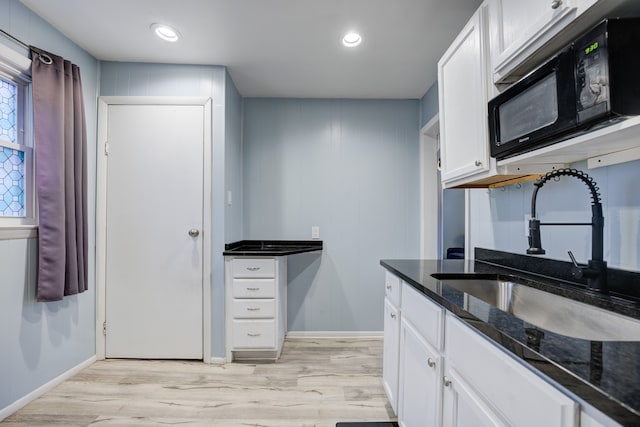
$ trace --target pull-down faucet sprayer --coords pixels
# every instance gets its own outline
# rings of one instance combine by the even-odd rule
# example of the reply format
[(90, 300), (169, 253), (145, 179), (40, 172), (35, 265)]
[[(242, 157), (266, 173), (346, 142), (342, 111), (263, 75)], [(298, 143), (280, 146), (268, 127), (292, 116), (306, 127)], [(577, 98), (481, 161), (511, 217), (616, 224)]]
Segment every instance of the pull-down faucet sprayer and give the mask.
[[(529, 247), (527, 254), (546, 254), (541, 244), (540, 226), (577, 225), (587, 225), (592, 227), (592, 255), (587, 266), (579, 266), (571, 252), (568, 253), (574, 265), (572, 272), (574, 278), (587, 278), (587, 289), (604, 293), (608, 293), (607, 280), (607, 265), (603, 258), (603, 232), (604, 220), (600, 196), (597, 185), (590, 176), (579, 170), (566, 168), (552, 171), (544, 175), (534, 183), (535, 188), (531, 199), (531, 218), (529, 222)], [(584, 182), (590, 190), (592, 201), (592, 223), (541, 223), (536, 217), (536, 201), (538, 192), (547, 181), (562, 176), (572, 176)]]

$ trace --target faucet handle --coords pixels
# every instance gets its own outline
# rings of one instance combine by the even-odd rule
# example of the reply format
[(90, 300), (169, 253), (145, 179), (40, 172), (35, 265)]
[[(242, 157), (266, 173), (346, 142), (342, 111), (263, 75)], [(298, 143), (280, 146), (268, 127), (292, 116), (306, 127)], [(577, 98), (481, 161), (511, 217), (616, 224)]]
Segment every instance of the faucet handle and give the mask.
[(568, 254), (573, 264), (576, 268), (580, 268), (580, 267), (577, 262), (576, 259), (573, 254), (569, 249)]
[(578, 264), (576, 259), (571, 250), (567, 252), (574, 266), (571, 270), (571, 274), (573, 278), (577, 279), (581, 279), (586, 278), (586, 279), (598, 277), (599, 271), (591, 267), (591, 262), (589, 265), (581, 266)]

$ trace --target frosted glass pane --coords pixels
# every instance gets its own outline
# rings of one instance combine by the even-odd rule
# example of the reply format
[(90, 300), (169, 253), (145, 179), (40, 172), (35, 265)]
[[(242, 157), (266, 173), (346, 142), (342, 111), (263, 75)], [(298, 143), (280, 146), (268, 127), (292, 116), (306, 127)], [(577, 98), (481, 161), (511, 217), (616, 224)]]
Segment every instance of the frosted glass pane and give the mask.
[(25, 207), (24, 192), (25, 188), (24, 153), (23, 151), (0, 146), (0, 217), (25, 217)]
[(550, 125), (556, 122), (558, 118), (557, 91), (557, 84), (556, 73), (550, 75), (515, 97), (502, 105), (499, 112), (500, 128), (500, 143), (504, 143), (517, 139), (530, 133)]
[(17, 138), (17, 117), (16, 113), (17, 105), (17, 87), (14, 83), (0, 79), (0, 139), (2, 139), (15, 143)]

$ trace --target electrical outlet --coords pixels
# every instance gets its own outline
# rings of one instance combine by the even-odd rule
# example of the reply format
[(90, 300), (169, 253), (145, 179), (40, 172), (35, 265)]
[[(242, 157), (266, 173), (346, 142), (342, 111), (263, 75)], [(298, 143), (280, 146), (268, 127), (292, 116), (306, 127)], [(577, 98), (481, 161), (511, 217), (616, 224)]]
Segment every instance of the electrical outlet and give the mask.
[(320, 237), (320, 233), (319, 226), (312, 226), (311, 231), (311, 235), (312, 239), (319, 239)]
[(229, 190), (227, 192), (227, 203), (230, 207), (231, 206), (233, 201), (232, 196), (232, 192), (233, 191)]
[(524, 223), (525, 227), (524, 226), (525, 232), (524, 234), (526, 238), (527, 237), (529, 236), (529, 221), (531, 218), (530, 214), (525, 214), (524, 219), (525, 219)]

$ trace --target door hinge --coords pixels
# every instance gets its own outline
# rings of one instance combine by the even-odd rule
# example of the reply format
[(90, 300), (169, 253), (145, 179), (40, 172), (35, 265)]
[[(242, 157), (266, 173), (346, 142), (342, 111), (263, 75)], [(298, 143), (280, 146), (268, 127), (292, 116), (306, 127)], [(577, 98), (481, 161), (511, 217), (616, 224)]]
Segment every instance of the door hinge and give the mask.
[(107, 321), (103, 322), (103, 336), (106, 336), (107, 334), (107, 326), (106, 322)]
[(109, 143), (105, 141), (104, 148), (104, 153), (107, 157), (109, 154)]

